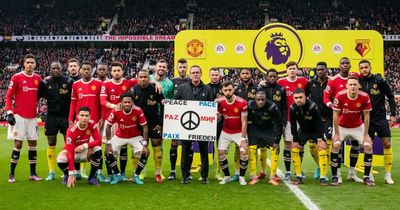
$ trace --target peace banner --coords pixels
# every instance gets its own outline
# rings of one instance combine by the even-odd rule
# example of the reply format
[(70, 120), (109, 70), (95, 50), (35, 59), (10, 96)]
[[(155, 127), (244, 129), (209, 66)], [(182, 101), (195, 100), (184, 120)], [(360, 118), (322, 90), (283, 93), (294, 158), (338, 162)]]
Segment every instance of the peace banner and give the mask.
[(217, 104), (213, 102), (207, 101), (174, 100), (164, 100), (164, 113), (163, 138), (166, 139), (185, 140), (208, 141), (216, 141), (217, 116)]

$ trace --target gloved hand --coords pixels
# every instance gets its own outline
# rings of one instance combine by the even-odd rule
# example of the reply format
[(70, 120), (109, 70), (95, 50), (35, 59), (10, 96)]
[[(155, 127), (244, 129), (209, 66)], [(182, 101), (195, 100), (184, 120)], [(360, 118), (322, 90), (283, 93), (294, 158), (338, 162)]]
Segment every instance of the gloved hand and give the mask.
[(10, 125), (14, 126), (16, 123), (16, 121), (14, 115), (11, 113), (7, 115), (7, 120)]

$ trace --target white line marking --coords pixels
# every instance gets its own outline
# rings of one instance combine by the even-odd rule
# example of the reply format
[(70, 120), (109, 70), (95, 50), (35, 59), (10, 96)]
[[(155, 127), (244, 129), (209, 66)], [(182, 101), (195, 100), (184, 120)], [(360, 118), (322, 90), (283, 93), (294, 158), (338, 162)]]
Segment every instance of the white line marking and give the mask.
[[(290, 183), (290, 179), (289, 181), (284, 180), (284, 174), (279, 170), (281, 169), (277, 169), (277, 174), (285, 184), (296, 196), (304, 205), (307, 209), (312, 210), (320, 210), (320, 208), (314, 203), (313, 203), (309, 197), (305, 195), (303, 191), (297, 186)], [(270, 167), (270, 159), (267, 159), (267, 163)]]

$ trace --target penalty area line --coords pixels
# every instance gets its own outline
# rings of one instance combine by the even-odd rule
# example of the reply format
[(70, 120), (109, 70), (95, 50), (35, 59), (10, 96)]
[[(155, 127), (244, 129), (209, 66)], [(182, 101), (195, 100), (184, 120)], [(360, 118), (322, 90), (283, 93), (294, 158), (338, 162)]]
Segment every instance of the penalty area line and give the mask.
[[(320, 210), (320, 208), (313, 202), (311, 200), (299, 187), (290, 183), (290, 180), (284, 180), (284, 175), (278, 167), (277, 172), (277, 174), (285, 184), (295, 195), (303, 204), (307, 209), (312, 210)], [(271, 165), (270, 159), (267, 159), (267, 163), (270, 167), (270, 163)]]

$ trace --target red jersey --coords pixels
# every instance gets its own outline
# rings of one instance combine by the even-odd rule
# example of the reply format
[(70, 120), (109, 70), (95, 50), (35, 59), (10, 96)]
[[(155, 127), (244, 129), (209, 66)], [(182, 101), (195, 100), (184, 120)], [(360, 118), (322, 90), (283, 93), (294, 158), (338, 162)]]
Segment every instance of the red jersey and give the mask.
[(365, 92), (359, 91), (358, 96), (354, 99), (349, 98), (346, 90), (342, 90), (336, 94), (333, 106), (333, 110), (338, 110), (341, 112), (339, 118), (339, 126), (347, 128), (354, 128), (359, 127), (362, 123), (362, 111), (368, 111), (372, 110), (372, 108), (369, 96)]
[(284, 78), (282, 78), (277, 81), (277, 84), (281, 85), (286, 91), (286, 98), (287, 114), (288, 122), (290, 119), (290, 106), (294, 103), (293, 94), (294, 90), (298, 89), (296, 88), (302, 88), (305, 92), (308, 82), (308, 81), (306, 78), (302, 77), (295, 77), (297, 78), (293, 81), (291, 81), (286, 77)]
[[(340, 74), (338, 74), (334, 76), (329, 78), (327, 85), (324, 91), (323, 100), (324, 104), (326, 104), (326, 106), (330, 107), (330, 105), (333, 105), (333, 99), (336, 95), (339, 92), (346, 89), (347, 78), (341, 77)], [(350, 71), (349, 76), (354, 76), (359, 77), (361, 76), (357, 73), (351, 72)]]
[(90, 108), (90, 118), (96, 123), (98, 122), (101, 116), (102, 111), (100, 101), (100, 94), (102, 83), (101, 81), (92, 78), (89, 82), (85, 82), (81, 79), (75, 82), (72, 87), (71, 100), (70, 110), (69, 115), (69, 121), (73, 121), (74, 117), (77, 115), (78, 111), (81, 106), (86, 106)]
[(239, 97), (240, 96), (233, 96), (235, 97), (234, 101), (230, 104), (225, 98), (224, 100), (220, 102), (220, 104), (218, 108), (218, 113), (223, 115), (224, 118), (222, 130), (227, 133), (230, 134), (234, 134), (241, 133), (242, 129), (242, 125), (241, 118), (242, 115), (247, 115), (247, 103), (244, 99)]
[(106, 106), (107, 103), (116, 104), (120, 103), (120, 95), (130, 90), (130, 88), (138, 84), (138, 81), (135, 79), (128, 80), (122, 79), (123, 80), (119, 83), (115, 83), (113, 80), (109, 80), (103, 83), (103, 85), (101, 88), (100, 98), (100, 102), (103, 107), (105, 110), (103, 113), (103, 119), (107, 119), (112, 110), (111, 108), (107, 107)]
[[(74, 160), (75, 148), (81, 145), (85, 144), (85, 147), (90, 148), (92, 148), (96, 146), (101, 146), (102, 140), (101, 142), (101, 137), (96, 123), (94, 121), (90, 120), (86, 128), (82, 129), (78, 126), (79, 122), (77, 122), (71, 125), (68, 129), (66, 135), (65, 150), (67, 150), (68, 166), (68, 170), (73, 172), (74, 168)], [(94, 138), (92, 139), (94, 140), (90, 141), (90, 137)]]
[(121, 108), (121, 110), (117, 110), (113, 109), (109, 116), (106, 122), (112, 125), (116, 122), (118, 124), (118, 128), (116, 134), (117, 137), (122, 138), (131, 138), (136, 137), (141, 135), (141, 133), (138, 126), (139, 125), (143, 126), (143, 125), (147, 124), (147, 121), (141, 108), (138, 107), (134, 105), (129, 113), (125, 113)]
[[(7, 92), (6, 97), (6, 108), (7, 112), (11, 111), (15, 114), (17, 114), (24, 118), (37, 118), (37, 97), (39, 85), (41, 81), (41, 77), (37, 74), (33, 73), (30, 77), (23, 72), (20, 72), (12, 76)], [(12, 107), (12, 100), (14, 97), (14, 107)]]

